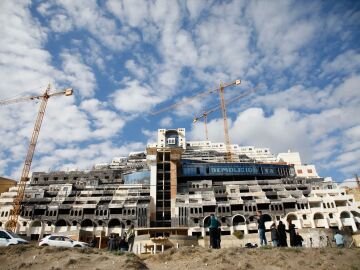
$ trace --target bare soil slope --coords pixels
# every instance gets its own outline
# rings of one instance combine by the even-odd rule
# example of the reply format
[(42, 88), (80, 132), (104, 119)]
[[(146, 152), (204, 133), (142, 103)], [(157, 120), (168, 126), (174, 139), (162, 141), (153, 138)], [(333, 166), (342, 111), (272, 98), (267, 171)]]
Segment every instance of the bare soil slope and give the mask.
[(169, 250), (162, 254), (137, 256), (129, 253), (112, 253), (105, 251), (93, 249), (88, 250), (55, 248), (47, 247), (41, 248), (33, 246), (15, 246), (7, 248), (0, 248), (0, 269), (4, 270), (11, 269), (45, 270), (76, 269), (102, 269), (106, 270), (119, 269), (161, 269), (182, 270), (189, 269), (193, 270), (198, 269), (214, 270), (249, 269), (265, 269), (269, 270), (276, 269), (300, 269), (304, 270), (309, 269), (329, 270), (334, 269), (351, 270), (360, 269), (360, 249), (338, 249), (334, 248), (320, 249), (310, 249), (288, 248), (284, 249), (262, 248), (255, 249), (233, 248), (214, 250), (199, 247), (174, 249)]

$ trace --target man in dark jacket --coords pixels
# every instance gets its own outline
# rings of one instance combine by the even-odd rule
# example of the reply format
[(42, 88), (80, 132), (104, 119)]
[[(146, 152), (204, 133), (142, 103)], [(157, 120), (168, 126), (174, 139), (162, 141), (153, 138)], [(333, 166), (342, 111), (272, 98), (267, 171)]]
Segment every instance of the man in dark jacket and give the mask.
[(287, 247), (287, 239), (286, 230), (285, 226), (282, 221), (279, 221), (278, 227), (277, 228), (279, 239), (279, 246), (282, 247)]
[(267, 245), (267, 241), (265, 233), (265, 219), (263, 215), (262, 216), (262, 211), (258, 211), (257, 213), (258, 229), (259, 236), (260, 240), (260, 245)]
[(210, 241), (210, 246), (213, 248), (217, 248), (218, 246), (218, 233), (219, 223), (214, 214), (211, 214), (210, 217), (209, 229)]

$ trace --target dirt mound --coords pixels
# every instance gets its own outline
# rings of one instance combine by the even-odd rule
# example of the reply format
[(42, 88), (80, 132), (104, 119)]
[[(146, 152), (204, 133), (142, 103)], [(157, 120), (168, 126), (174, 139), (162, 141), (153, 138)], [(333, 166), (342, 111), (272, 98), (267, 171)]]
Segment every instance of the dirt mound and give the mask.
[(224, 269), (228, 270), (233, 269), (268, 269), (272, 270), (279, 269), (300, 269), (304, 270), (309, 269), (352, 269), (350, 270), (360, 269), (360, 250), (356, 249), (338, 249), (334, 248), (322, 249), (286, 248), (259, 248), (255, 249), (235, 248), (231, 248), (215, 250), (204, 248), (194, 247), (196, 248), (183, 248), (179, 250), (171, 249), (163, 253), (146, 258), (145, 261), (149, 269), (169, 269), (173, 270), (180, 269), (204, 269), (208, 270), (213, 269), (215, 270)]
[(353, 270), (360, 269), (360, 249), (339, 249), (335, 248), (319, 249), (285, 248), (278, 249), (272, 248), (259, 248), (255, 249), (233, 248), (214, 250), (206, 248), (196, 247), (185, 247), (177, 249), (170, 249), (155, 255), (144, 255), (138, 256), (134, 254), (125, 252), (109, 252), (105, 250), (91, 249), (76, 249), (45, 247), (40, 247), (29, 245), (7, 247), (0, 249), (1, 270), (15, 269), (38, 270), (91, 269), (100, 270), (125, 269), (129, 270), (134, 269), (165, 269), (178, 270), (189, 269), (193, 270), (198, 269), (214, 270), (249, 269), (267, 269), (271, 270), (284, 269), (290, 270), (295, 269), (309, 270), (312, 269), (326, 270), (331, 269), (348, 269)]

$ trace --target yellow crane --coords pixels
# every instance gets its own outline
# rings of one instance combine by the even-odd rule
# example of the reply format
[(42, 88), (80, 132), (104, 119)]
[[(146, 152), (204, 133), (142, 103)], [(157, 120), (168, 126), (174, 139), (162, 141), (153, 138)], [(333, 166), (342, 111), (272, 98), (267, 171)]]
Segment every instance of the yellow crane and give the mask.
[(29, 174), (32, 161), (43, 118), (44, 116), (47, 104), (49, 98), (55, 96), (62, 96), (60, 95), (70, 96), (74, 93), (72, 88), (68, 88), (58, 92), (50, 93), (50, 83), (42, 96), (33, 96), (10, 99), (0, 101), (0, 105), (6, 105), (21, 102), (32, 100), (41, 100), (40, 108), (39, 109), (32, 134), (22, 172), (20, 180), (17, 185), (18, 187), (17, 194), (13, 203), (13, 209), (10, 214), (8, 228), (14, 232), (16, 231), (17, 222), (21, 209), (21, 203), (23, 199), (24, 195), (25, 189), (26, 184), (29, 179)]
[(227, 161), (231, 161), (231, 157), (230, 140), (228, 130), (228, 125), (227, 116), (226, 105), (224, 97), (224, 92), (225, 88), (236, 85), (240, 85), (241, 84), (241, 80), (235, 80), (235, 81), (228, 83), (224, 83), (226, 84), (220, 83), (220, 84), (219, 88), (214, 89), (205, 91), (185, 99), (181, 101), (175, 103), (167, 107), (161, 109), (150, 114), (155, 115), (169, 110), (185, 104), (190, 103), (193, 99), (197, 98), (202, 97), (215, 92), (219, 92), (221, 108), (222, 109), (222, 113), (224, 124), (224, 133), (226, 148), (226, 159)]
[[(221, 107), (221, 105), (217, 106), (216, 106), (204, 112), (199, 116), (195, 116), (193, 120), (193, 123), (197, 123), (199, 120), (204, 119), (204, 126), (205, 130), (206, 140), (208, 140), (208, 136), (207, 119), (208, 115), (220, 109)], [(239, 100), (247, 96), (256, 91), (256, 88), (252, 89), (251, 89), (235, 97), (225, 101), (226, 106)]]

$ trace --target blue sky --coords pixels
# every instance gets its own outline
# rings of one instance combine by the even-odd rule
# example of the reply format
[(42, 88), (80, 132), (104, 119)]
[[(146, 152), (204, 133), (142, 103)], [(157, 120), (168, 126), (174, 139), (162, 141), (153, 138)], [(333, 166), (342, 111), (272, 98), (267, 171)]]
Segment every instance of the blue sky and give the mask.
[[(32, 167), (33, 172), (63, 169), (89, 169), (95, 163), (109, 162), (113, 157), (126, 155), (131, 151), (143, 150), (148, 142), (156, 141), (156, 129), (186, 127), (188, 140), (205, 140), (204, 128), (201, 123), (193, 125), (191, 118), (220, 103), (218, 96), (213, 94), (155, 116), (149, 113), (199, 92), (217, 87), (219, 83), (242, 79), (242, 85), (226, 89), (226, 98), (230, 99), (256, 86), (258, 91), (228, 106), (229, 128), (232, 143), (270, 148), (274, 154), (289, 150), (300, 151), (303, 163), (315, 164), (320, 176), (330, 176), (339, 181), (352, 178), (360, 168), (360, 48), (360, 1), (159, 1), (103, 1), (79, 0), (21, 1), (5, 0), (0, 2), (0, 99), (10, 98), (42, 93), (49, 82), (57, 89), (73, 87), (76, 95), (69, 97), (53, 97), (49, 101)], [(34, 101), (0, 107), (0, 175), (18, 178), (20, 173), (39, 104)], [(209, 116), (209, 138), (215, 142), (224, 141), (221, 113), (217, 111)]]

